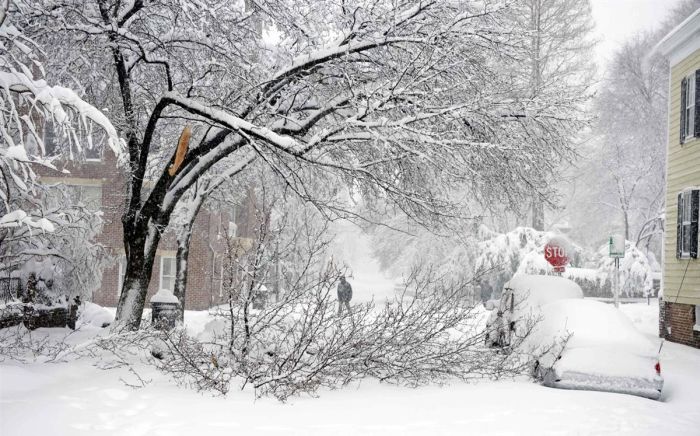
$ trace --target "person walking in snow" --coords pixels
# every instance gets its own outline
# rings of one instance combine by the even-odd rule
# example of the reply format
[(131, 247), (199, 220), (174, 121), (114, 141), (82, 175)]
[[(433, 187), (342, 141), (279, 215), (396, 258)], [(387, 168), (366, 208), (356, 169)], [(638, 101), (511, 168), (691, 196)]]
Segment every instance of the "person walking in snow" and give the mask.
[(347, 309), (348, 314), (351, 314), (351, 309), (349, 303), (352, 298), (352, 289), (351, 285), (347, 282), (345, 276), (341, 276), (338, 285), (337, 289), (338, 301), (338, 315), (342, 314), (343, 306)]

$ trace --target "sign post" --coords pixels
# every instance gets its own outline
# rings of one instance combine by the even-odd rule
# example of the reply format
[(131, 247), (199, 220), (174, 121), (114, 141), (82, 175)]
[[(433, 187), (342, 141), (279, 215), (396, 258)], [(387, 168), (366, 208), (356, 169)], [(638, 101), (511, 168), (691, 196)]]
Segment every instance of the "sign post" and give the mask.
[(553, 271), (559, 275), (565, 271), (565, 267), (568, 263), (569, 259), (568, 254), (568, 243), (564, 238), (558, 237), (554, 237), (548, 241), (544, 248), (544, 254), (545, 260), (553, 266)]
[(609, 256), (614, 258), (615, 268), (613, 275), (613, 281), (612, 279), (614, 298), (614, 304), (616, 308), (619, 308), (620, 280), (619, 276), (620, 258), (624, 258), (625, 254), (625, 238), (621, 235), (613, 235), (609, 237)]

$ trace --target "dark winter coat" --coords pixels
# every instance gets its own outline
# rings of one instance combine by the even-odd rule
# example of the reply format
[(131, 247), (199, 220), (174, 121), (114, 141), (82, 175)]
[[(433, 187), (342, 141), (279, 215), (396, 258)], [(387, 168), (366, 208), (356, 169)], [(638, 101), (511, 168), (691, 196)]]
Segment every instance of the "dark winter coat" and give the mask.
[(339, 283), (337, 288), (338, 300), (342, 302), (349, 302), (352, 298), (352, 288), (350, 284), (346, 281), (341, 280)]

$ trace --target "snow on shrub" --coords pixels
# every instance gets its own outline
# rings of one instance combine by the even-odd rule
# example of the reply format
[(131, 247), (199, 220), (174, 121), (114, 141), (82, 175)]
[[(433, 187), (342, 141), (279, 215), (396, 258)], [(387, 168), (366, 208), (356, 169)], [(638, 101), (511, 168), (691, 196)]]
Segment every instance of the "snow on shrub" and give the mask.
[(115, 315), (103, 307), (90, 302), (85, 302), (80, 309), (78, 321), (75, 326), (79, 328), (87, 326), (102, 328), (112, 324)]
[[(562, 276), (575, 281), (584, 291), (584, 295), (591, 297), (612, 297), (612, 275), (615, 270), (613, 258), (609, 257), (607, 243), (594, 254), (594, 268), (575, 268), (567, 267)], [(632, 297), (642, 297), (652, 290), (652, 268), (645, 254), (630, 241), (626, 241), (626, 255), (620, 262), (621, 296)], [(551, 265), (544, 259), (543, 246), (521, 256), (521, 262), (517, 269), (518, 274), (535, 274), (548, 275), (553, 273)], [(576, 256), (582, 257), (581, 248), (574, 245), (573, 250)]]
[[(652, 293), (653, 283), (653, 271), (646, 255), (631, 241), (625, 241), (625, 257), (620, 259), (620, 295), (628, 297), (643, 297)], [(614, 259), (608, 256), (608, 244), (603, 244), (596, 253), (597, 259), (597, 276), (600, 286), (607, 295), (612, 296), (611, 286), (612, 282), (613, 274), (615, 272)]]
[[(519, 227), (512, 231), (504, 234), (499, 234), (478, 244), (480, 254), (475, 263), (475, 274), (479, 279), (482, 299), (497, 298), (504, 284), (517, 273), (524, 274), (547, 275), (552, 273), (552, 268), (544, 257), (544, 247), (552, 238), (563, 238), (563, 236), (550, 232), (538, 231), (528, 227)], [(568, 241), (570, 262), (573, 265), (578, 265), (582, 256), (582, 248)]]

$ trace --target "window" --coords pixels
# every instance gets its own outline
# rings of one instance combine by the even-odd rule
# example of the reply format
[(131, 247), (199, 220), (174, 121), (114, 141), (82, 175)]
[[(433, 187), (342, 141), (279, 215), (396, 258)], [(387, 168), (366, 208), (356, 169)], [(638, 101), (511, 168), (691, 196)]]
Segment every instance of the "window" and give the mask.
[(126, 260), (125, 255), (120, 255), (118, 261), (118, 276), (117, 297), (119, 298), (123, 286), (125, 270), (126, 266)]
[(59, 143), (60, 137), (52, 121), (48, 120), (47, 121), (44, 126), (43, 136), (45, 156), (50, 157), (56, 156), (60, 154), (60, 147)]
[(166, 289), (174, 292), (174, 287), (176, 271), (175, 257), (169, 257), (161, 256), (160, 275), (160, 285), (159, 289)]
[(693, 329), (696, 331), (700, 331), (700, 305), (695, 305), (695, 321)]
[(85, 150), (85, 156), (87, 161), (101, 161), (102, 157), (102, 147), (101, 147), (97, 145), (93, 144), (92, 147), (85, 147), (84, 152)]
[(697, 109), (695, 104), (700, 103), (696, 101), (697, 86), (697, 82), (700, 77), (697, 70), (691, 74), (683, 78), (681, 82), (680, 109), (680, 143), (682, 144), (696, 136), (696, 130), (700, 135), (700, 121), (696, 115)]
[(697, 258), (698, 246), (698, 210), (700, 189), (687, 189), (678, 194), (677, 240), (677, 258)]
[(684, 130), (686, 140), (694, 136), (695, 93), (695, 75), (694, 73), (686, 78), (686, 89), (684, 101), (685, 101), (684, 114), (684, 119), (685, 123)]
[(99, 210), (102, 206), (102, 186), (81, 186), (81, 195), (80, 199), (89, 209), (94, 210)]
[(228, 237), (231, 238), (235, 238), (237, 235), (237, 226), (235, 222), (231, 221), (229, 221), (228, 226)]
[(98, 185), (70, 185), (72, 200), (76, 203), (81, 203), (88, 209), (92, 211), (97, 211), (101, 209), (102, 205), (102, 187)]
[[(61, 126), (56, 124), (51, 120), (47, 120), (44, 125), (43, 136), (45, 156), (50, 157), (54, 157), (60, 155), (63, 151), (67, 151), (69, 147), (69, 141), (61, 130)], [(94, 135), (90, 131), (91, 140), (88, 144), (84, 145), (82, 149), (85, 154), (86, 161), (101, 161), (102, 157), (102, 152), (108, 139), (105, 134), (100, 135)]]

